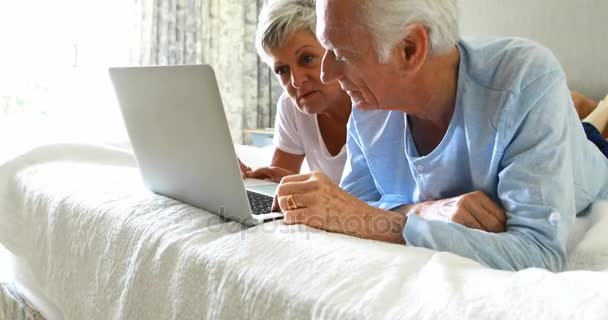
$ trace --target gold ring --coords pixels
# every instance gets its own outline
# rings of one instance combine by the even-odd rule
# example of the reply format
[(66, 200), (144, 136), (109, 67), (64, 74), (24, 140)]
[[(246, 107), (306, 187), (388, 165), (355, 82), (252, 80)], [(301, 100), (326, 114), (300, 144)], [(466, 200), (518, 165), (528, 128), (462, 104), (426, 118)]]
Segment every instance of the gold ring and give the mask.
[(296, 202), (293, 194), (290, 194), (287, 198), (287, 204), (288, 210), (294, 210), (299, 208)]

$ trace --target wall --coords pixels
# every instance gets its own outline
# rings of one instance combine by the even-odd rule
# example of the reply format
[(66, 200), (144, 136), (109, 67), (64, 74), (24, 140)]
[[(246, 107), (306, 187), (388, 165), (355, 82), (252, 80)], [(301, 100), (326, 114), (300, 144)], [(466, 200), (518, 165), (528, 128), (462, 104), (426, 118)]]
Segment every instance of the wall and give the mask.
[(603, 98), (608, 92), (608, 0), (467, 0), (461, 0), (461, 34), (465, 36), (485, 36), (490, 35), (519, 36), (535, 40), (552, 49), (562, 64), (567, 75), (570, 88), (580, 91), (596, 99)]

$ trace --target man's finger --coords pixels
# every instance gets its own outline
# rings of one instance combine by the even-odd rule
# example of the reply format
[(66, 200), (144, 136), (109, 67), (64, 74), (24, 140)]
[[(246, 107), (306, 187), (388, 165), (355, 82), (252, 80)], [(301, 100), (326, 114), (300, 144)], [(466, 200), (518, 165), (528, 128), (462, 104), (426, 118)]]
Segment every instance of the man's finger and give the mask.
[(455, 214), (451, 217), (451, 221), (455, 222), (470, 228), (482, 230), (485, 230), (481, 224), (466, 210), (458, 210), (456, 214)]
[(308, 180), (311, 176), (311, 173), (308, 173), (304, 174), (298, 174), (287, 176), (286, 176), (281, 180), (281, 184), (285, 183), (298, 182), (304, 181)]
[(280, 205), (279, 207), (278, 195), (276, 192), (273, 198), (273, 202), (271, 208), (271, 212), (281, 212)]
[(299, 182), (284, 182), (286, 178), (291, 177), (289, 176), (283, 178), (281, 183), (278, 187), (276, 192), (280, 196), (285, 196), (291, 194), (303, 194), (319, 190), (320, 186), (318, 181), (310, 180)]
[(482, 206), (494, 216), (498, 220), (501, 225), (504, 225), (506, 222), (506, 217), (504, 208), (493, 201), (491, 198), (487, 197), (481, 197), (480, 200), (480, 205)]
[[(283, 212), (296, 209), (303, 208), (309, 208), (315, 206), (319, 200), (319, 196), (315, 193), (308, 193), (304, 194), (291, 194), (283, 196), (278, 196), (278, 202), (279, 206)], [(290, 207), (289, 201), (292, 196), (292, 204), (290, 205), (295, 205), (295, 207)]]
[(501, 223), (495, 215), (495, 214), (482, 205), (482, 203), (474, 199), (465, 203), (465, 207), (483, 228), (483, 230), (491, 232), (504, 232), (504, 223)]
[(480, 191), (478, 191), (467, 194), (467, 201), (479, 203), (491, 214), (497, 218), (499, 222), (503, 225), (506, 223), (506, 217), (504, 213), (504, 209), (500, 205), (496, 203), (485, 193)]

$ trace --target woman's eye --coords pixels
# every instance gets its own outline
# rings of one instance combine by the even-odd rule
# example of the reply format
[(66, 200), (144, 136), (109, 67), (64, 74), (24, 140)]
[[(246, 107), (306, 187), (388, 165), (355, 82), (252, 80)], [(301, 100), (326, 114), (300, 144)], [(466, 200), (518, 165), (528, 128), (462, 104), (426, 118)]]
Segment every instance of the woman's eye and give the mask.
[(300, 62), (307, 64), (311, 63), (314, 59), (314, 56), (310, 55), (303, 55), (300, 60), (302, 61)]
[(288, 72), (288, 68), (284, 66), (281, 66), (279, 67), (274, 70), (275, 74), (280, 75), (286, 74)]

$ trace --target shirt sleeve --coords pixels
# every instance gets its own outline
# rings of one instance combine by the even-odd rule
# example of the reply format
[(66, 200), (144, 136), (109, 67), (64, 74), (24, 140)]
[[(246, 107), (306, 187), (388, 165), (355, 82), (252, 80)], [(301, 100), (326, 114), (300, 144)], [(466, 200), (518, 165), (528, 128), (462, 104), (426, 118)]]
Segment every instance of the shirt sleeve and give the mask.
[(284, 94), (279, 99), (277, 105), (277, 109), (275, 121), (275, 131), (273, 141), (275, 147), (285, 152), (296, 155), (304, 155), (305, 153), (303, 144), (298, 129), (297, 116), (295, 108), (296, 108), (290, 98)]
[(376, 187), (374, 179), (370, 172), (369, 167), (358, 138), (357, 127), (356, 129), (354, 113), (349, 119), (347, 127), (347, 157), (340, 185), (342, 189), (373, 206), (381, 197)]
[(517, 270), (534, 267), (557, 271), (563, 270), (566, 258), (565, 246), (569, 229), (575, 218), (575, 187), (573, 169), (572, 144), (577, 142), (574, 130), (581, 130), (579, 122), (571, 112), (573, 108), (564, 75), (560, 71), (547, 74), (534, 81), (522, 90), (510, 114), (507, 109), (502, 112), (498, 129), (504, 152), (500, 163), (497, 193), (507, 213), (507, 232), (495, 234), (467, 228), (455, 223), (426, 220), (414, 214), (409, 214), (403, 234), (407, 244), (443, 251), (449, 251), (478, 261), (491, 267), (506, 270)]

